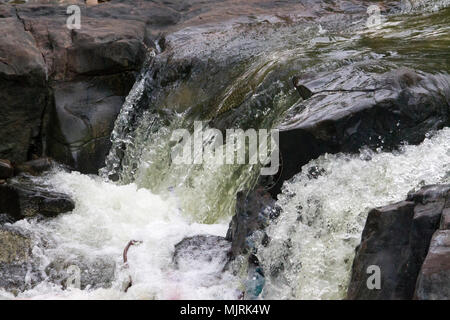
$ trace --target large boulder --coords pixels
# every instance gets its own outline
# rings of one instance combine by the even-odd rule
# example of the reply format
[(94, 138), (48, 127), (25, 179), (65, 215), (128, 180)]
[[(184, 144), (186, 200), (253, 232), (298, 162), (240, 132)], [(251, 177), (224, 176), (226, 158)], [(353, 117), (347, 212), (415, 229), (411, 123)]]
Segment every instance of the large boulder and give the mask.
[[(283, 182), (300, 172), (303, 165), (325, 153), (336, 153), (341, 152), (356, 153), (364, 146), (375, 150), (379, 148), (388, 151), (396, 148), (404, 142), (417, 145), (423, 141), (427, 133), (450, 125), (450, 76), (443, 74), (434, 75), (403, 68), (378, 76), (373, 76), (369, 74), (359, 75), (354, 79), (342, 79), (339, 83), (342, 87), (335, 92), (326, 92), (317, 94), (305, 101), (293, 106), (287, 119), (280, 127), (280, 152), (283, 165), (277, 178), (277, 183), (270, 191), (274, 197), (279, 193)], [(315, 92), (322, 89), (321, 84), (329, 82), (333, 75), (327, 74), (304, 80), (308, 88)], [(346, 83), (367, 89), (375, 89), (372, 93), (364, 92), (340, 91), (340, 89), (355, 90)]]
[(11, 178), (14, 174), (14, 168), (9, 160), (1, 159), (0, 160), (0, 179), (4, 179)]
[(420, 271), (415, 292), (415, 298), (422, 300), (448, 300), (450, 297), (450, 230), (440, 230), (436, 231), (432, 238), (428, 254)]
[[(415, 291), (418, 298), (445, 297), (446, 290), (434, 290), (437, 284), (448, 285), (448, 264), (445, 263), (446, 242), (440, 240), (445, 239), (446, 234), (438, 231), (444, 209), (450, 204), (450, 185), (431, 185), (409, 194), (407, 200), (380, 208), (373, 209), (369, 213), (360, 244), (356, 250), (348, 292), (347, 299), (413, 299)], [(369, 288), (367, 281), (371, 273), (367, 270), (371, 266), (376, 266), (380, 268), (381, 284), (380, 288)], [(430, 250), (429, 249), (432, 237), (434, 238)]]
[(441, 300), (448, 300), (450, 297), (450, 197), (448, 194), (444, 209), (441, 216), (440, 227), (433, 235), (428, 253), (420, 271), (417, 281), (415, 293), (415, 298), (422, 300), (430, 300), (434, 299)]

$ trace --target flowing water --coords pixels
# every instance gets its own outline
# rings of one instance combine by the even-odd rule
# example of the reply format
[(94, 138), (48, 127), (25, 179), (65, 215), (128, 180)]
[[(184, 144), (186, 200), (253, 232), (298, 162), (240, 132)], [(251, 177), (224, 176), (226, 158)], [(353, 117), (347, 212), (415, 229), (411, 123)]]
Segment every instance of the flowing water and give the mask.
[[(375, 86), (381, 75), (402, 67), (407, 67), (445, 79), (449, 77), (450, 16), (449, 1), (421, 1), (383, 16), (381, 26), (367, 28), (365, 6), (355, 5), (355, 13), (347, 13), (353, 6), (315, 18), (308, 17), (286, 24), (280, 24), (265, 17), (254, 17), (214, 27), (187, 28), (168, 36), (164, 50), (151, 56), (122, 109), (112, 135), (113, 146), (100, 176), (90, 176), (56, 170), (44, 178), (53, 188), (71, 194), (77, 204), (74, 211), (51, 220), (22, 220), (13, 225), (33, 236), (33, 258), (36, 263), (27, 280), (30, 288), (17, 294), (19, 298), (222, 299), (237, 299), (244, 289), (245, 278), (230, 271), (223, 272), (226, 248), (213, 254), (213, 258), (184, 255), (176, 265), (173, 260), (175, 245), (184, 238), (202, 234), (225, 236), (234, 209), (236, 192), (255, 185), (260, 165), (232, 165), (216, 166), (208, 164), (177, 165), (169, 158), (174, 146), (171, 136), (174, 129), (185, 128), (192, 132), (194, 120), (202, 119), (206, 128), (272, 128), (299, 110), (314, 108), (313, 101), (302, 102), (291, 85), (292, 76), (300, 74), (305, 81), (320, 89)], [(269, 227), (270, 245), (260, 249), (258, 254), (267, 275), (262, 298), (339, 299), (344, 297), (354, 250), (359, 241), (369, 208), (403, 199), (410, 190), (426, 183), (448, 182), (450, 174), (450, 130), (445, 129), (432, 135), (419, 146), (405, 146), (395, 153), (364, 150), (358, 155), (324, 155), (308, 164), (306, 168), (316, 166), (325, 170), (321, 177), (311, 180), (302, 172), (286, 183), (277, 203), (282, 209), (279, 219)], [(71, 264), (81, 269), (84, 287), (64, 289), (56, 282)], [(122, 250), (131, 239), (143, 242), (130, 248), (127, 268), (122, 261)], [(0, 290), (0, 297), (13, 298), (12, 293)], [(131, 276), (134, 285), (124, 292)], [(340, 103), (332, 100), (321, 103)]]

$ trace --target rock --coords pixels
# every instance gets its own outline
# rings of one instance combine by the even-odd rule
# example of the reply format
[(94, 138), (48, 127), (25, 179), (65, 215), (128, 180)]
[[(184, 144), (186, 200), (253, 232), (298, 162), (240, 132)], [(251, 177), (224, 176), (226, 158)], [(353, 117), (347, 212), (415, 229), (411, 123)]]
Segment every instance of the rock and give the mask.
[(54, 85), (54, 108), (49, 114), (49, 123), (55, 124), (47, 127), (47, 154), (60, 162), (68, 165), (81, 172), (96, 174), (99, 168), (104, 166), (104, 160), (111, 146), (110, 135), (114, 127), (114, 123), (129, 90), (133, 85), (135, 78), (131, 73), (123, 73), (119, 75), (93, 77), (87, 80), (61, 83)]
[(51, 262), (45, 269), (47, 280), (64, 288), (66, 288), (71, 285), (75, 285), (77, 284), (68, 283), (79, 270), (80, 280), (80, 289), (83, 290), (87, 289), (110, 288), (115, 278), (116, 270), (116, 264), (114, 260), (107, 257), (83, 257), (77, 256), (76, 259), (65, 257), (58, 258)]
[(50, 170), (53, 166), (57, 166), (53, 159), (46, 157), (45, 158), (41, 158), (25, 162), (21, 164), (17, 165), (16, 165), (14, 173), (17, 175), (24, 173), (36, 176), (40, 175), (46, 171)]
[[(347, 83), (363, 83), (368, 88), (377, 88), (374, 93), (360, 92), (342, 92), (317, 94), (306, 101), (301, 101), (299, 105), (294, 105), (287, 119), (280, 127), (280, 151), (283, 162), (283, 168), (277, 183), (269, 192), (275, 197), (280, 192), (283, 182), (300, 172), (303, 165), (325, 153), (336, 153), (340, 152), (355, 153), (362, 147), (366, 146), (372, 149), (382, 148), (386, 150), (396, 149), (403, 142), (418, 144), (423, 141), (427, 133), (450, 125), (450, 76), (425, 74), (408, 69), (398, 69), (373, 80), (368, 74), (363, 77), (365, 81), (349, 79), (341, 80), (343, 87)], [(316, 83), (325, 82), (332, 75), (326, 74), (311, 81), (311, 90), (319, 91), (312, 87)]]
[[(270, 221), (270, 220), (276, 217), (280, 214), (275, 207), (275, 201), (273, 200), (268, 192), (262, 189), (248, 192), (241, 191), (237, 195), (236, 208), (236, 212), (231, 221), (226, 237), (227, 240), (232, 242), (232, 246), (231, 250), (232, 258), (234, 258), (241, 254), (255, 253), (257, 244), (252, 237), (256, 231), (263, 231)], [(268, 241), (266, 234), (263, 238), (262, 236), (263, 241)]]
[(414, 298), (421, 300), (446, 300), (450, 299), (450, 185), (447, 192), (446, 202), (442, 213), (439, 230), (434, 233), (429, 248), (428, 253), (420, 271), (417, 281)]
[(430, 246), (428, 254), (424, 262), (418, 277), (415, 293), (415, 298), (421, 300), (448, 300), (450, 297), (450, 230), (439, 230), (434, 233)]
[(73, 210), (75, 206), (74, 202), (68, 195), (53, 191), (49, 186), (37, 182), (26, 176), (19, 176), (8, 180), (6, 184), (0, 185), (0, 212), (8, 214), (16, 220), (35, 216), (39, 214), (48, 217), (56, 216), (61, 213), (69, 212)]
[(0, 158), (7, 158), (14, 162), (21, 162), (27, 160), (30, 152), (37, 147), (37, 140), (40, 132), (44, 110), (49, 98), (49, 93), (46, 87), (46, 66), (42, 55), (37, 46), (31, 33), (24, 29), (24, 25), (14, 14), (5, 18), (0, 18), (0, 27), (2, 34), (0, 41), (0, 101), (2, 101), (2, 108), (0, 108)]
[[(433, 259), (433, 250), (428, 251), (431, 239), (439, 227), (443, 211), (450, 196), (450, 185), (433, 185), (424, 187), (418, 191), (409, 193), (407, 200), (380, 208), (373, 209), (369, 213), (362, 236), (361, 243), (356, 250), (347, 297), (349, 299), (412, 299), (416, 288), (416, 283), (420, 270), (427, 266), (424, 262), (425, 258)], [(368, 267), (373, 265), (378, 266), (381, 272), (381, 288), (369, 290), (366, 282), (370, 274), (367, 273)], [(447, 272), (444, 265), (443, 273)], [(422, 291), (421, 296), (425, 296)]]
[(175, 250), (173, 256), (173, 261), (177, 268), (184, 270), (188, 269), (192, 269), (193, 266), (201, 264), (202, 262), (207, 263), (211, 263), (212, 261), (216, 261), (218, 265), (224, 266), (228, 260), (228, 257), (231, 243), (222, 237), (207, 235), (196, 235), (198, 236), (189, 237), (184, 239), (175, 245)]
[(2, 228), (0, 231), (0, 263), (5, 264), (5, 263), (22, 262), (26, 261), (29, 259), (31, 251), (31, 240), (18, 233), (7, 229)]
[(10, 161), (8, 160), (6, 160), (0, 159), (0, 179), (6, 179), (11, 178), (14, 174), (14, 169)]
[(31, 239), (12, 228), (0, 227), (0, 288), (16, 293), (23, 290), (36, 279), (29, 273), (32, 264), (31, 259)]

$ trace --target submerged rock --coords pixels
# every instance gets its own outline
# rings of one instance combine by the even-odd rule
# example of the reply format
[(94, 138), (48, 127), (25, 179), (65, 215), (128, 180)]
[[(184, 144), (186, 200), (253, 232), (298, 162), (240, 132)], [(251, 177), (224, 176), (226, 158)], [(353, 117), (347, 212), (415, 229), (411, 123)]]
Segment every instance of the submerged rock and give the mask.
[[(450, 185), (431, 185), (423, 188), (416, 192), (410, 193), (406, 201), (370, 210), (362, 236), (361, 243), (356, 250), (356, 254), (353, 264), (352, 273), (347, 295), (347, 299), (413, 299), (415, 291), (418, 299), (442, 298), (449, 299), (448, 290), (437, 288), (441, 286), (450, 287), (447, 240), (447, 233), (439, 230), (443, 216), (444, 209), (450, 207)], [(376, 266), (380, 268), (380, 288), (369, 289), (367, 282), (371, 273), (367, 271), (370, 266)]]
[(5, 184), (0, 184), (0, 212), (8, 214), (16, 220), (35, 216), (39, 214), (48, 217), (52, 217), (62, 213), (69, 212), (73, 210), (75, 206), (74, 202), (68, 195), (54, 191), (47, 185), (36, 181), (25, 175), (22, 175), (8, 180)]
[(30, 238), (16, 230), (9, 227), (0, 227), (0, 288), (4, 289), (11, 292), (16, 293), (25, 289), (40, 279), (40, 275), (33, 266), (31, 259), (32, 242)]
[(230, 246), (230, 242), (223, 237), (207, 235), (199, 235), (183, 239), (182, 241), (175, 245), (175, 250), (173, 256), (173, 263), (180, 269), (190, 269), (194, 265), (203, 263), (210, 263), (214, 260), (220, 265), (224, 266), (228, 260)]
[[(237, 195), (236, 208), (236, 212), (231, 221), (226, 237), (232, 244), (231, 250), (232, 258), (234, 258), (241, 254), (254, 253), (258, 244), (252, 236), (258, 231), (263, 231), (270, 221), (278, 215), (278, 213), (275, 207), (275, 200), (273, 200), (268, 192), (262, 189), (248, 192), (239, 192)], [(263, 236), (261, 241), (268, 241), (267, 236)]]

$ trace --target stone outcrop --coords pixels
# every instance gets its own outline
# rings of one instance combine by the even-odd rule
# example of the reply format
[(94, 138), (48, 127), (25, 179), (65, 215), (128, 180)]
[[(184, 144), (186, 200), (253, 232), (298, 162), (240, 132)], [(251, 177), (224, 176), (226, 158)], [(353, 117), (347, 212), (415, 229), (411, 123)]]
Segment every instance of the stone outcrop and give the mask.
[[(448, 231), (439, 229), (446, 226), (447, 214), (450, 203), (450, 185), (434, 185), (424, 187), (418, 191), (409, 194), (406, 201), (370, 210), (360, 244), (357, 249), (352, 269), (352, 275), (348, 290), (348, 299), (411, 299), (415, 297), (419, 299), (449, 299), (448, 291), (450, 275), (448, 260)], [(381, 274), (381, 284), (380, 289), (368, 289), (367, 280), (370, 275), (367, 271), (369, 266), (379, 266)]]
[(192, 268), (192, 265), (203, 261), (207, 263), (215, 260), (219, 262), (218, 265), (224, 265), (228, 259), (230, 247), (230, 242), (223, 237), (208, 235), (198, 235), (186, 238), (175, 245), (175, 250), (173, 256), (173, 261), (176, 267), (180, 269), (188, 269)]
[(8, 290), (12, 292), (16, 292), (25, 289), (27, 285), (32, 283), (37, 278), (28, 276), (28, 284), (26, 281), (26, 277), (31, 268), (31, 256), (32, 242), (30, 238), (14, 229), (4, 227), (0, 227), (0, 287)]
[[(166, 48), (165, 36), (183, 28), (216, 22), (221, 22), (245, 15), (262, 15), (275, 10), (282, 16), (278, 20), (283, 21), (285, 15), (291, 12), (305, 10), (305, 4), (294, 1), (283, 3), (271, 0), (261, 1), (156, 1), (132, 1), (114, 0), (87, 7), (81, 0), (54, 1), (50, 0), (34, 0), (27, 3), (0, 3), (0, 28), (4, 35), (0, 40), (0, 98), (2, 105), (0, 112), (0, 157), (19, 163), (29, 160), (36, 156), (49, 156), (84, 173), (96, 173), (99, 167), (103, 166), (105, 156), (110, 147), (109, 137), (116, 117), (142, 66), (149, 51)], [(66, 11), (69, 4), (77, 4), (81, 9), (81, 29), (67, 29), (66, 22), (69, 16)], [(321, 4), (312, 6), (311, 11), (321, 10)], [(173, 68), (177, 70), (177, 61)]]
[(0, 159), (0, 179), (4, 179), (11, 178), (14, 174), (14, 168), (9, 160), (6, 160)]
[[(325, 153), (336, 153), (341, 152), (354, 153), (364, 146), (373, 149), (381, 148), (387, 151), (397, 148), (403, 142), (418, 144), (423, 141), (427, 133), (450, 125), (450, 77), (446, 75), (435, 75), (419, 73), (409, 69), (398, 69), (376, 79), (366, 74), (358, 79), (341, 79), (342, 89), (354, 90), (345, 83), (357, 83), (366, 88), (374, 88), (374, 93), (360, 92), (341, 92), (317, 94), (306, 101), (292, 107), (291, 114), (280, 127), (280, 151), (283, 162), (282, 170), (277, 178), (277, 183), (270, 191), (274, 197), (280, 192), (283, 182), (301, 171), (303, 165)], [(332, 75), (327, 74), (309, 82), (305, 79), (307, 86), (315, 92), (314, 84), (324, 82)], [(339, 104), (333, 103), (339, 100)]]
[(30, 177), (25, 175), (21, 175), (8, 180), (6, 183), (0, 185), (0, 212), (10, 215), (13, 219), (18, 220), (35, 216), (40, 215), (47, 217), (52, 217), (62, 213), (73, 211), (75, 205), (70, 196), (54, 191), (47, 185), (35, 181)]

